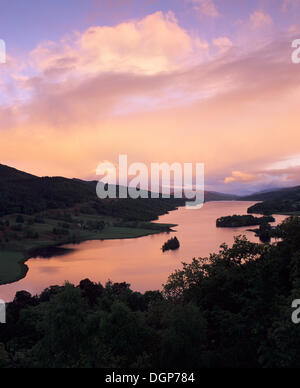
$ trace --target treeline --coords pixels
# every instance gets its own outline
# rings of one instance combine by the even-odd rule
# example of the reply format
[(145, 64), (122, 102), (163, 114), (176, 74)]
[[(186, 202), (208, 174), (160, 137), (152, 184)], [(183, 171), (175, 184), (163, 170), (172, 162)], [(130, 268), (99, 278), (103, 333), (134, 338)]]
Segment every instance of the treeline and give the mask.
[(51, 287), (36, 298), (25, 292), (18, 293), (7, 309), (9, 324), (0, 326), (0, 367), (58, 367), (62, 368), (85, 367), (101, 368), (142, 367), (182, 369), (187, 368), (213, 368), (300, 367), (300, 327), (291, 321), (292, 301), (300, 298), (300, 219), (291, 217), (279, 227), (281, 241), (276, 245), (264, 245), (251, 243), (244, 238), (237, 238), (232, 248), (223, 245), (218, 254), (213, 254), (208, 258), (196, 259), (171, 275), (162, 292), (154, 291), (143, 294), (132, 291), (127, 283), (115, 284), (109, 283), (104, 287), (86, 280), (77, 287), (67, 284), (63, 287)]

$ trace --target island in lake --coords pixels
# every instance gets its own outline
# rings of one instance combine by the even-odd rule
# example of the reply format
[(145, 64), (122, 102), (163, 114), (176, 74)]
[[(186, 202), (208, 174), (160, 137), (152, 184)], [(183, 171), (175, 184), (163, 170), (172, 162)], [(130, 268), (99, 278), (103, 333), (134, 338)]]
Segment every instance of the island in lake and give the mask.
[(173, 238), (169, 240), (164, 244), (162, 248), (163, 252), (171, 250), (176, 250), (180, 248), (180, 243), (176, 236)]
[(275, 222), (275, 218), (272, 216), (255, 217), (251, 215), (232, 215), (234, 216), (229, 216), (218, 218), (216, 222), (216, 226), (219, 228), (228, 228), (243, 227), (252, 226), (263, 225), (269, 223)]

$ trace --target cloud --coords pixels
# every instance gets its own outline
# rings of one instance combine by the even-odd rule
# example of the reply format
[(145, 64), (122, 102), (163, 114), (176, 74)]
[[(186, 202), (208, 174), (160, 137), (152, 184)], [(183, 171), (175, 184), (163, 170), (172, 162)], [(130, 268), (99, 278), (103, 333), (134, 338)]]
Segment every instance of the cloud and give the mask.
[(251, 173), (247, 173), (238, 171), (234, 171), (231, 176), (226, 178), (224, 181), (225, 184), (230, 187), (229, 191), (238, 191), (243, 194), (265, 190), (269, 190), (277, 188), (288, 187), (292, 187), (297, 185), (299, 181), (299, 176), (300, 168), (298, 167), (283, 169), (279, 171), (278, 169), (265, 171), (266, 170), (259, 170)]
[(213, 0), (186, 0), (186, 2), (189, 2), (194, 4), (193, 8), (198, 12), (203, 15), (213, 18), (217, 18), (221, 16), (221, 15), (216, 6)]
[(297, 155), (289, 156), (284, 158), (284, 159), (272, 163), (266, 167), (266, 171), (274, 171), (283, 170), (281, 171), (287, 170), (291, 168), (300, 168), (300, 156), (299, 154)]
[(122, 23), (115, 26), (95, 26), (88, 29), (82, 34), (77, 34), (70, 39), (64, 39), (60, 43), (48, 42), (41, 44), (33, 51), (32, 55), (35, 65), (48, 76), (62, 76), (66, 73), (74, 72), (84, 74), (96, 74), (101, 72), (131, 73), (152, 75), (162, 72), (171, 72), (176, 70), (196, 56), (199, 60), (208, 48), (208, 44), (197, 38), (192, 38), (187, 31), (180, 27), (177, 20), (172, 12), (165, 13), (157, 12), (139, 20), (134, 20)]
[(250, 24), (253, 29), (259, 29), (264, 27), (269, 26), (273, 24), (273, 21), (270, 15), (267, 14), (262, 11), (254, 11), (250, 16)]
[(218, 48), (221, 53), (224, 53), (234, 46), (231, 40), (227, 37), (218, 37), (220, 38), (216, 38), (213, 40), (213, 44)]
[(290, 9), (294, 9), (300, 6), (300, 0), (284, 0), (282, 4), (282, 5), (281, 9), (283, 13), (285, 13), (289, 11)]
[(224, 183), (227, 184), (235, 182), (251, 182), (256, 180), (256, 176), (252, 174), (246, 173), (239, 171), (233, 171), (231, 176), (225, 178)]

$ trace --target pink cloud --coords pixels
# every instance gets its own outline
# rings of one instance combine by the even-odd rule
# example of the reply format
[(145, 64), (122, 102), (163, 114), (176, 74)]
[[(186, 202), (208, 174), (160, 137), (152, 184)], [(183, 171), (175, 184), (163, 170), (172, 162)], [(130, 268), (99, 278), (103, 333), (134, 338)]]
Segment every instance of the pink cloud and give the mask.
[(225, 178), (224, 183), (227, 184), (235, 182), (249, 182), (254, 181), (256, 180), (256, 176), (253, 174), (251, 174), (239, 171), (233, 171), (231, 176)]
[(220, 38), (216, 38), (213, 40), (213, 44), (218, 48), (221, 53), (223, 53), (227, 51), (231, 48), (233, 47), (233, 42), (227, 37), (218, 37)]
[(157, 12), (139, 20), (134, 20), (122, 23), (112, 27), (104, 26), (97, 26), (91, 27), (82, 34), (76, 34), (73, 39), (63, 40), (59, 43), (47, 42), (39, 45), (32, 53), (32, 58), (41, 71), (56, 75), (74, 71), (78, 74), (96, 74), (100, 72), (134, 73), (151, 75), (156, 73), (174, 71), (197, 55), (199, 60), (208, 49), (208, 44), (190, 36), (187, 31), (180, 27), (177, 20), (172, 12), (165, 13)]
[(221, 15), (216, 6), (213, 0), (186, 0), (186, 1), (194, 4), (193, 8), (198, 12), (203, 15), (213, 18), (217, 18), (221, 16)]
[(273, 21), (270, 15), (267, 14), (262, 11), (256, 11), (250, 15), (250, 24), (253, 29), (259, 29), (263, 27), (272, 25), (273, 23)]

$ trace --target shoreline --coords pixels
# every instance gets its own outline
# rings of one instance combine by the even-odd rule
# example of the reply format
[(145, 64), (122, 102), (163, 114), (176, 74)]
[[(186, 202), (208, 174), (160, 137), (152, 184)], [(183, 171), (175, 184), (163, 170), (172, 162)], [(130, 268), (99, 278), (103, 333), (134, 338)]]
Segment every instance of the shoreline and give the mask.
[[(78, 238), (76, 242), (69, 240), (48, 242), (44, 244), (37, 244), (25, 252), (17, 250), (16, 251), (10, 250), (6, 252), (17, 255), (22, 254), (21, 258), (17, 259), (16, 263), (20, 268), (20, 273), (8, 280), (0, 280), (0, 286), (3, 286), (15, 283), (25, 278), (28, 272), (29, 268), (25, 263), (30, 260), (34, 254), (34, 251), (38, 252), (38, 250), (43, 249), (58, 247), (69, 245), (78, 245), (85, 242), (90, 241), (103, 241), (116, 240), (137, 239), (145, 237), (152, 235), (164, 233), (170, 233), (175, 232), (172, 228), (176, 227), (176, 224), (172, 224), (154, 223), (152, 222), (148, 224), (155, 225), (158, 229), (149, 229), (127, 228), (114, 228), (121, 232), (124, 230), (124, 234), (116, 232), (115, 236), (105, 236), (105, 231), (107, 234), (107, 230), (102, 231), (103, 236), (101, 237), (94, 233), (93, 232), (91, 236), (87, 237)], [(159, 229), (159, 227), (165, 227), (166, 230)], [(131, 234), (128, 232), (132, 232)]]

